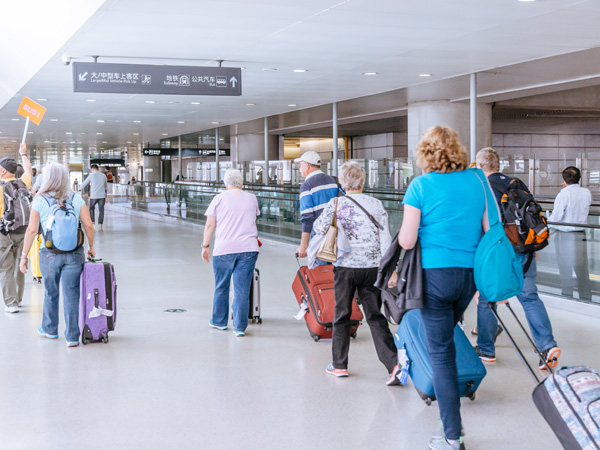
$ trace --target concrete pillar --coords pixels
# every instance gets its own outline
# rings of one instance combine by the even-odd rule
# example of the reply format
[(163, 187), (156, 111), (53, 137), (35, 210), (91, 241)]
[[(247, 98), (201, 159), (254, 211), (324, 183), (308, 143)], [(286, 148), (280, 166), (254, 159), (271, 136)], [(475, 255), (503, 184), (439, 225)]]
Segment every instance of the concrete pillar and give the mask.
[[(421, 136), (428, 128), (438, 125), (452, 127), (457, 133), (469, 156), (470, 140), (470, 106), (468, 102), (452, 102), (443, 100), (441, 101), (415, 102), (408, 105), (408, 153), (411, 158), (415, 158), (415, 150)], [(478, 150), (492, 145), (492, 113), (491, 104), (478, 103), (477, 108), (477, 142)]]
[(158, 156), (143, 156), (144, 177), (144, 181), (155, 182), (161, 182), (161, 158)]

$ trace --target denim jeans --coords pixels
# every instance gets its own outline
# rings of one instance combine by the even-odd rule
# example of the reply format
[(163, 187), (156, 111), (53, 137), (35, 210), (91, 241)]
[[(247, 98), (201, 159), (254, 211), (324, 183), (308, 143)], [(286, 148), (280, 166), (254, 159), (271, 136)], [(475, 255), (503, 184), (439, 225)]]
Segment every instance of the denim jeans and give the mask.
[(229, 292), (231, 279), (233, 276), (233, 282), (235, 294), (232, 305), (233, 317), (233, 325), (235, 331), (245, 331), (248, 325), (249, 303), (249, 297), (253, 274), (256, 262), (258, 256), (258, 252), (244, 252), (213, 256), (213, 266), (215, 281), (215, 288), (213, 304), (212, 324), (218, 326), (227, 326), (228, 322), (229, 308)]
[(350, 340), (351, 318), (354, 293), (358, 293), (373, 339), (376, 351), (380, 361), (384, 364), (390, 374), (397, 363), (397, 350), (387, 321), (381, 312), (382, 303), (380, 290), (374, 286), (378, 272), (378, 268), (356, 268), (334, 267), (334, 279), (335, 301), (332, 342), (333, 367), (339, 369), (347, 369)]
[(95, 207), (97, 203), (99, 209), (98, 224), (102, 225), (104, 218), (105, 198), (101, 198), (99, 199), (89, 199), (89, 208), (91, 221), (95, 224)]
[(427, 345), (431, 360), (433, 372), (433, 384), (441, 418), (444, 425), (445, 436), (449, 439), (459, 439), (461, 427), (460, 404), (460, 396), (456, 360), (456, 350), (454, 342), (454, 328), (473, 297), (476, 290), (474, 282), (473, 269), (452, 267), (451, 268), (424, 269), (424, 305), (421, 311), (426, 335)]
[(67, 341), (74, 342), (79, 340), (80, 332), (78, 320), (79, 320), (80, 280), (85, 259), (83, 247), (70, 253), (58, 254), (52, 253), (43, 247), (40, 252), (40, 268), (44, 282), (45, 293), (43, 311), (42, 328), (47, 334), (58, 335), (59, 309), (59, 285), (62, 280), (63, 304), (64, 314), (66, 326), (65, 335)]
[[(539, 350), (544, 351), (557, 345), (552, 333), (552, 327), (544, 304), (539, 297), (536, 284), (536, 261), (534, 256), (530, 266), (524, 277), (524, 283), (522, 291), (517, 296), (524, 310), (531, 332), (534, 341)], [(498, 324), (496, 319), (489, 307), (487, 302), (484, 298), (479, 298), (477, 322), (478, 332), (477, 344), (481, 352), (487, 355), (495, 356), (495, 351), (494, 338), (497, 331)], [(524, 265), (527, 261), (528, 255), (520, 255)]]

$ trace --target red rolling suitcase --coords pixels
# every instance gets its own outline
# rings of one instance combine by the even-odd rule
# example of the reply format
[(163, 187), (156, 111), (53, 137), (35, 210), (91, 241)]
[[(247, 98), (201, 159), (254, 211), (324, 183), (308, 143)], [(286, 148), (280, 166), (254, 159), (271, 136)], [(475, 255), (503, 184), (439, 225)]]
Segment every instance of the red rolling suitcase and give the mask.
[[(332, 333), (335, 303), (333, 265), (325, 265), (310, 269), (306, 266), (300, 267), (293, 282), (292, 287), (298, 302), (301, 307), (305, 303), (307, 310), (304, 318), (310, 333), (315, 341), (319, 341), (321, 338), (328, 339), (332, 337)], [(351, 316), (352, 326), (350, 332), (352, 337), (356, 337), (356, 332), (361, 320), (363, 319), (363, 315), (355, 300), (353, 300), (353, 311)]]

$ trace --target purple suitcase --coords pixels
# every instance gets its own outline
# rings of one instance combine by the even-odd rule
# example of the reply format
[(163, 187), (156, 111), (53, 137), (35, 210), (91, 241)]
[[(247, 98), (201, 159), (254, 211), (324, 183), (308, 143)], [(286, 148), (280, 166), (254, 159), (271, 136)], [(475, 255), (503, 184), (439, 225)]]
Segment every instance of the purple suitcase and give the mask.
[(108, 332), (114, 330), (116, 319), (116, 280), (112, 263), (92, 261), (84, 264), (81, 282), (81, 289), (79, 322), (82, 342), (84, 345), (91, 341), (99, 341), (108, 342)]

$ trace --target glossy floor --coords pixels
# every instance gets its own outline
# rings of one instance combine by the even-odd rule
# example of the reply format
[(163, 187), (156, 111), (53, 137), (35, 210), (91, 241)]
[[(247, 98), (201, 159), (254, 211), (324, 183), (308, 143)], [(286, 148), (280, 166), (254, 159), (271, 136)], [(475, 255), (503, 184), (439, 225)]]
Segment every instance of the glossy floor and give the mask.
[[(231, 329), (222, 332), (209, 327), (213, 291), (212, 266), (200, 260), (201, 229), (195, 226), (163, 223), (110, 212), (97, 238), (97, 255), (114, 263), (117, 272), (119, 309), (117, 327), (108, 344), (98, 343), (66, 349), (61, 318), (61, 337), (54, 341), (37, 336), (36, 327), (41, 319), (43, 286), (33, 285), (29, 275), (22, 313), (0, 315), (0, 374), (1, 378), (0, 449), (224, 449), (425, 449), (437, 419), (437, 406), (426, 407), (412, 387), (385, 387), (387, 372), (377, 360), (367, 325), (361, 326), (350, 350), (350, 378), (336, 379), (324, 373), (330, 358), (330, 342), (312, 342), (303, 322), (294, 320), (297, 304), (290, 287), (297, 267), (291, 245), (264, 243), (258, 265), (262, 275), (263, 325), (250, 325), (246, 338), (235, 338)], [(498, 340), (497, 363), (491, 366), (474, 402), (465, 399), (462, 405), (467, 449), (560, 449), (560, 445), (530, 400), (533, 384), (504, 335)], [(556, 336), (563, 351), (562, 364), (585, 363), (600, 368), (600, 354), (596, 351), (600, 319), (550, 308)], [(475, 304), (467, 312), (467, 326), (475, 326)], [(166, 313), (169, 308), (186, 309), (185, 313)]]

